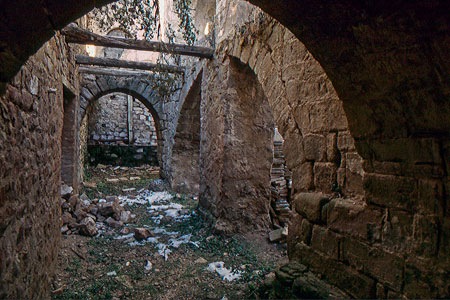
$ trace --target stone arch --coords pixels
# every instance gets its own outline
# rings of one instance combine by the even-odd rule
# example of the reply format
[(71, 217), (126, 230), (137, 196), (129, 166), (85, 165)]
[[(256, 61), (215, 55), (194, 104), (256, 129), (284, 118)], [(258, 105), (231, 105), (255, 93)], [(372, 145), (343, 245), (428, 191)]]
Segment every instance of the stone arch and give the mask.
[[(338, 186), (346, 196), (364, 196), (362, 159), (357, 152), (348, 125), (342, 102), (339, 98), (332, 84), (319, 64), (300, 41), (287, 29), (276, 21), (261, 14), (257, 23), (236, 31), (220, 44), (218, 52), (235, 58), (252, 69), (260, 82), (270, 104), (277, 127), (285, 140), (284, 149), (288, 166), (293, 172), (293, 192), (315, 192), (332, 193), (333, 185)], [(268, 30), (273, 34), (268, 39)], [(293, 53), (302, 59), (296, 59)]]
[[(119, 92), (130, 95), (139, 100), (150, 112), (155, 122), (156, 133), (157, 137), (157, 148), (159, 164), (164, 170), (165, 163), (162, 162), (163, 152), (165, 148), (165, 136), (162, 132), (166, 126), (165, 114), (163, 112), (163, 105), (162, 101), (159, 97), (158, 93), (153, 90), (153, 86), (147, 81), (136, 77), (125, 78), (108, 75), (85, 75), (80, 90), (80, 104), (79, 115), (77, 119), (77, 127), (79, 132), (80, 125), (90, 105), (100, 98), (111, 93)], [(163, 169), (161, 174), (164, 174)]]
[(178, 192), (197, 194), (199, 191), (200, 178), (199, 169), (200, 135), (200, 112), (202, 72), (199, 72), (189, 90), (184, 100), (178, 117), (174, 139), (174, 145), (172, 149), (171, 166), (171, 185), (174, 190)]
[[(410, 297), (436, 298), (448, 296), (448, 272), (435, 270), (449, 265), (448, 231), (450, 227), (449, 216), (449, 137), (450, 127), (449, 110), (450, 48), (449, 43), (450, 21), (448, 1), (380, 1), (376, 2), (344, 0), (331, 3), (317, 0), (288, 1), (251, 0), (290, 29), (306, 46), (323, 67), (344, 104), (356, 146), (364, 159), (366, 196), (370, 202), (388, 212), (383, 222), (387, 231), (380, 235), (376, 223), (370, 224), (372, 236), (390, 247), (390, 252), (373, 251), (370, 265), (363, 253), (369, 253), (367, 243), (359, 242), (360, 237), (345, 239), (344, 245), (362, 255), (344, 257), (345, 263), (368, 267), (363, 272), (370, 273), (370, 277), (356, 277), (353, 268), (344, 279), (356, 286), (371, 286), (367, 294), (358, 294), (365, 298), (379, 290), (381, 296), (399, 297), (402, 293)], [(34, 53), (59, 29), (97, 5), (105, 4), (111, 1), (69, 1), (49, 0), (44, 3), (25, 1), (3, 1), (1, 7), (2, 17), (0, 42), (0, 90), (5, 91), (7, 85), (30, 55)], [(305, 226), (313, 227), (317, 237), (327, 236), (327, 241), (334, 241), (335, 249), (343, 249), (340, 236), (311, 224)], [(23, 103), (28, 108), (28, 97), (8, 90), (6, 101)], [(336, 260), (329, 260), (319, 252), (314, 262), (336, 267)], [(372, 261), (373, 257), (390, 262), (387, 269)], [(407, 250), (408, 261), (393, 254), (399, 252), (398, 248)], [(41, 92), (34, 102), (41, 103), (48, 96)], [(264, 61), (268, 54), (262, 51), (256, 61)], [(46, 197), (57, 199), (57, 193), (55, 188)], [(389, 222), (395, 220), (398, 231), (393, 232)], [(389, 274), (382, 273), (383, 268), (390, 270), (393, 265), (397, 268)], [(366, 216), (375, 215), (374, 210), (363, 210)], [(21, 190), (13, 186), (7, 196)], [(339, 259), (339, 251), (328, 250)], [(433, 261), (426, 264), (422, 263), (424, 257)], [(49, 115), (41, 112), (37, 117), (45, 118)], [(381, 287), (370, 278), (378, 278)], [(315, 244), (321, 246), (320, 239), (316, 238)], [(33, 191), (29, 199), (40, 193)], [(311, 249), (298, 247), (305, 253)], [(401, 274), (407, 274), (408, 281), (404, 280)], [(51, 176), (43, 174), (44, 181)], [(353, 226), (357, 230), (366, 226)], [(5, 139), (14, 137), (10, 133)], [(10, 178), (10, 174), (1, 177)], [(352, 220), (346, 220), (348, 226)]]

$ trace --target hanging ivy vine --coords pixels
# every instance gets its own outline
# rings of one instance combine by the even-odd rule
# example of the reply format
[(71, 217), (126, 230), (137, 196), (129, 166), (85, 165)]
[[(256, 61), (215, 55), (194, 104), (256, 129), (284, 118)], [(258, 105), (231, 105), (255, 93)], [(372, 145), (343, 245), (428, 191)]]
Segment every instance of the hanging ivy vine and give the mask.
[[(91, 17), (100, 30), (106, 32), (118, 24), (122, 28), (126, 30), (136, 39), (139, 32), (143, 32), (145, 40), (162, 39), (161, 32), (160, 5), (159, 0), (121, 0), (108, 5), (94, 9), (91, 13)], [(187, 45), (193, 45), (196, 40), (198, 32), (194, 25), (192, 17), (192, 0), (173, 0), (174, 12), (179, 19), (178, 28), (174, 28), (172, 24), (168, 24), (165, 33), (165, 40), (170, 44), (174, 43), (178, 33), (182, 36)], [(149, 76), (148, 81), (153, 85), (153, 89), (158, 91), (161, 97), (173, 95), (179, 88), (177, 84), (180, 80), (180, 74), (172, 74), (161, 71)], [(160, 55), (157, 62), (159, 64), (175, 64), (179, 65), (181, 61), (180, 56), (170, 53)]]

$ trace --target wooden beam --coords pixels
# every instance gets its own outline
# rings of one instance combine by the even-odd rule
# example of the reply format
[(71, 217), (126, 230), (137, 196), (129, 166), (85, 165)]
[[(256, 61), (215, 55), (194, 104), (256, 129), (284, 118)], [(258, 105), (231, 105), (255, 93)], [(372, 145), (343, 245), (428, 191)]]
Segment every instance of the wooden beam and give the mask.
[(102, 36), (80, 28), (72, 23), (61, 30), (61, 33), (66, 36), (66, 40), (68, 43), (87, 44), (91, 45), (115, 48), (127, 49), (156, 52), (169, 53), (210, 59), (213, 57), (214, 49), (204, 47), (183, 45), (181, 44), (170, 44), (161, 42), (142, 40), (129, 39), (117, 37)]
[(148, 70), (156, 72), (184, 73), (184, 68), (178, 66), (166, 65), (160, 65), (152, 63), (122, 60), (118, 59), (106, 58), (93, 57), (82, 55), (76, 55), (76, 63), (83, 65), (93, 65), (105, 67), (112, 67), (123, 68), (144, 70)]
[(81, 73), (97, 75), (104, 75), (120, 77), (145, 77), (153, 75), (151, 74), (153, 73), (147, 72), (136, 71), (128, 70), (124, 70), (108, 68), (100, 67), (90, 67), (80, 66), (79, 68), (79, 72)]

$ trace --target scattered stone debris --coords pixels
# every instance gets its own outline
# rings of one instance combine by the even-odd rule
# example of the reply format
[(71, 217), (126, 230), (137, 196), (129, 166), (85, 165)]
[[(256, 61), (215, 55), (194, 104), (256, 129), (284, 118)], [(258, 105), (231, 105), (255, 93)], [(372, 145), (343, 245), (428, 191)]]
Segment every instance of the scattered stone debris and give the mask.
[(147, 260), (147, 263), (145, 267), (144, 267), (146, 271), (150, 271), (151, 270), (153, 266), (151, 262)]
[(150, 237), (153, 237), (154, 235), (149, 229), (145, 228), (135, 228), (134, 231), (134, 236), (136, 240), (140, 241), (145, 240)]
[(221, 276), (223, 280), (232, 281), (240, 278), (242, 274), (242, 271), (233, 271), (232, 269), (228, 269), (224, 267), (224, 262), (220, 261), (216, 262), (210, 263), (206, 269), (211, 272), (215, 272), (220, 276)]
[(61, 187), (61, 197), (65, 199), (66, 199), (70, 198), (72, 191), (73, 193), (73, 188), (70, 186), (63, 184)]
[(208, 261), (205, 259), (201, 257), (199, 258), (194, 262), (197, 264), (206, 264)]
[(106, 197), (106, 199), (95, 199), (91, 201), (85, 193), (80, 196), (77, 194), (73, 194), (73, 188), (63, 185), (61, 189), (63, 198), (61, 199), (62, 215), (62, 222), (61, 233), (66, 234), (79, 233), (88, 236), (96, 236), (99, 232), (99, 222), (103, 222), (109, 226), (115, 228), (119, 228), (132, 221), (131, 212), (123, 210), (125, 209), (120, 205), (118, 198), (114, 196)]
[(269, 238), (270, 242), (284, 242), (287, 240), (288, 232), (288, 228), (286, 227), (278, 229), (277, 229), (270, 232), (269, 234)]

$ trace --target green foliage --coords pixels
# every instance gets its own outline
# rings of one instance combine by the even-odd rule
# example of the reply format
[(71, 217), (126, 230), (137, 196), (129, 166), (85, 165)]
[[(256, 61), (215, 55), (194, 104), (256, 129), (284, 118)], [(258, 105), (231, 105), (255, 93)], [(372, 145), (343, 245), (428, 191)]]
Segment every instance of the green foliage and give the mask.
[[(135, 39), (139, 31), (143, 31), (145, 39), (150, 40), (157, 38), (161, 38), (160, 5), (158, 0), (121, 0), (93, 10), (92, 14), (100, 27), (104, 32), (108, 31), (117, 24), (123, 29), (127, 30)], [(192, 17), (192, 4), (191, 0), (173, 0), (174, 4), (175, 12), (179, 20), (177, 31), (169, 24), (165, 34), (169, 45), (175, 42), (176, 33), (179, 32), (188, 45), (193, 45), (196, 40), (198, 32), (194, 25)], [(162, 100), (171, 96), (179, 89), (178, 83), (182, 78), (182, 74), (171, 74), (165, 71), (158, 71), (147, 78), (153, 90), (157, 92)], [(158, 65), (167, 64), (180, 64), (180, 56), (172, 54), (161, 54), (157, 62)]]
[(179, 19), (179, 27), (184, 39), (188, 45), (193, 45), (196, 39), (198, 32), (195, 27), (192, 21), (191, 8), (191, 0), (174, 0), (174, 4), (175, 10)]
[[(143, 30), (145, 39), (150, 40), (154, 38), (160, 38), (161, 33), (160, 14), (160, 5), (158, 0), (121, 0), (96, 9), (92, 13), (101, 29), (108, 32), (114, 25), (118, 23), (120, 27), (126, 30), (135, 37), (139, 31)], [(174, 0), (175, 12), (179, 19), (178, 32), (181, 32), (184, 39), (188, 45), (193, 45), (196, 40), (198, 32), (193, 23), (192, 17), (191, 0)]]

